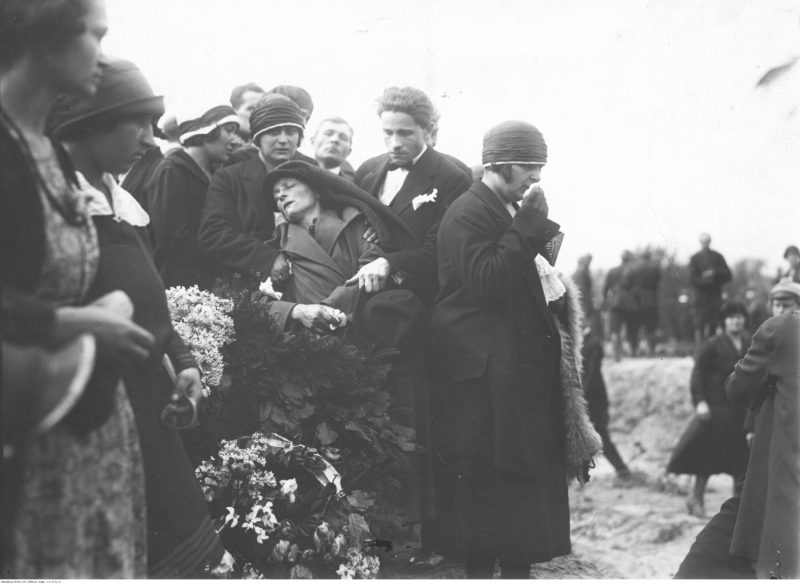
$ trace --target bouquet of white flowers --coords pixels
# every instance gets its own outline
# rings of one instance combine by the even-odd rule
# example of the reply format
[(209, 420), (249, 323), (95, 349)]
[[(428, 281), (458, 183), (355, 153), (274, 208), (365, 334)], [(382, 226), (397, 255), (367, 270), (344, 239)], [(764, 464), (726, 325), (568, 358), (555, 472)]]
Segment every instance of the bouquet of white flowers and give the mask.
[(220, 384), (224, 366), (223, 358), (220, 349), (234, 340), (234, 324), (230, 314), (233, 309), (233, 302), (219, 297), (209, 292), (199, 290), (197, 286), (187, 288), (179, 286), (168, 289), (166, 293), (173, 326), (190, 349), (203, 374), (203, 382), (207, 388), (214, 388)]

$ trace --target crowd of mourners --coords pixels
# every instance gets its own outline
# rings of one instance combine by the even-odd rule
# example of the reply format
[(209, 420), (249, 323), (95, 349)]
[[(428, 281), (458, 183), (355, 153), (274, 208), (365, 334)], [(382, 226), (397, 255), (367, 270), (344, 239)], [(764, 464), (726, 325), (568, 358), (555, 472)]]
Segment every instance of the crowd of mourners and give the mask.
[[(284, 84), (267, 91), (252, 83), (233, 88), (229, 104), (213, 104), (189, 115), (165, 116), (164, 101), (133, 62), (102, 55), (101, 43), (108, 26), (102, 0), (4, 0), (0, 5), (0, 280), (2, 288), (3, 522), (3, 578), (184, 578), (229, 574), (231, 561), (215, 530), (178, 430), (193, 421), (203, 396), (200, 369), (171, 323), (164, 289), (175, 286), (243, 285), (254, 292), (280, 328), (326, 334), (346, 326), (371, 346), (397, 348), (388, 382), (391, 418), (415, 430), (421, 452), (404, 486), (405, 511), (421, 549), (411, 561), (423, 567), (450, 557), (464, 561), (468, 578), (492, 578), (497, 561), (502, 578), (528, 578), (531, 565), (571, 553), (568, 482), (585, 483), (601, 450), (623, 478), (631, 474), (608, 436), (608, 401), (602, 375), (602, 324), (578, 272), (575, 283), (554, 268), (563, 236), (538, 183), (549, 154), (543, 134), (527, 121), (509, 120), (485, 131), (481, 164), (473, 168), (436, 149), (439, 114), (428, 96), (416, 87), (388, 87), (376, 103), (386, 149), (354, 169), (348, 162), (354, 132), (345, 119), (333, 116), (307, 128), (315, 104), (306, 90)], [(691, 263), (700, 349), (691, 383), (697, 414), (670, 463), (671, 471), (697, 475), (689, 512), (701, 512), (707, 476), (722, 472), (735, 476), (735, 495), (701, 533), (678, 574), (798, 577), (798, 328), (800, 320), (798, 261), (772, 291), (773, 314), (749, 342), (743, 331), (746, 308), (720, 299), (731, 272), (706, 235)], [(658, 265), (644, 255), (635, 269), (612, 270), (606, 282), (615, 352), (623, 325), (634, 348), (642, 326), (652, 351), (657, 321)], [(313, 158), (297, 150), (309, 130)]]

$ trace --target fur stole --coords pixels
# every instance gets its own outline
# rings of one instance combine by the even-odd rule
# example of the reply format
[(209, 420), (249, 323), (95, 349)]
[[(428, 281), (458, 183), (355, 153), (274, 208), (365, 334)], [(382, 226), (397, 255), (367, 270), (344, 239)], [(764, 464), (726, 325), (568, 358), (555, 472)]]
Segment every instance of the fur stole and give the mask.
[(561, 349), (560, 372), (566, 434), (566, 462), (568, 479), (577, 478), (582, 485), (588, 481), (588, 469), (594, 466), (593, 458), (602, 452), (602, 441), (589, 418), (587, 405), (582, 385), (582, 358), (581, 351), (583, 342), (582, 327), (583, 314), (580, 302), (580, 293), (577, 287), (569, 277), (559, 273), (559, 277), (566, 289), (566, 295), (559, 300), (554, 320), (561, 338)]

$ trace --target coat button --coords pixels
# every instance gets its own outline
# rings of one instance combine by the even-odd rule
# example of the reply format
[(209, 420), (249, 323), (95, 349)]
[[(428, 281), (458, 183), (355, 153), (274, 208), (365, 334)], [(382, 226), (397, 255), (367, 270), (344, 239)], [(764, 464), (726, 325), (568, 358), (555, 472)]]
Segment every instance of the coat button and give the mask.
[(519, 367), (519, 371), (520, 375), (528, 375), (530, 372), (530, 367), (527, 365), (522, 365)]
[(520, 330), (520, 336), (524, 338), (527, 338), (531, 336), (530, 330), (526, 328), (524, 328)]

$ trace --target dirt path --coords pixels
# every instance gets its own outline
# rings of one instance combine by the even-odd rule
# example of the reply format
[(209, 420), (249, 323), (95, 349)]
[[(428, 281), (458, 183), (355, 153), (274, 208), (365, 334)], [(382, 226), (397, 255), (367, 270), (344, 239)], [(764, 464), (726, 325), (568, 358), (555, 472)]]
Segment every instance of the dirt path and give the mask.
[[(601, 458), (593, 472), (591, 482), (584, 487), (573, 485), (570, 490), (573, 554), (535, 567), (531, 574), (538, 578), (561, 579), (667, 579), (673, 576), (697, 534), (708, 520), (688, 516), (684, 507), (692, 477), (665, 476), (664, 470), (671, 451), (692, 414), (687, 385), (692, 365), (692, 358), (628, 359), (618, 363), (606, 361), (604, 372), (609, 392), (611, 416), (611, 435), (621, 454), (634, 472), (633, 480), (619, 482), (610, 463)], [(395, 566), (387, 570), (386, 576), (396, 578), (464, 578), (463, 565), (446, 563), (430, 571), (412, 571)], [(710, 480), (706, 497), (706, 511), (712, 515), (730, 495), (732, 484), (728, 476), (715, 476)]]

